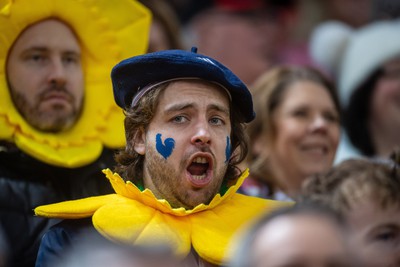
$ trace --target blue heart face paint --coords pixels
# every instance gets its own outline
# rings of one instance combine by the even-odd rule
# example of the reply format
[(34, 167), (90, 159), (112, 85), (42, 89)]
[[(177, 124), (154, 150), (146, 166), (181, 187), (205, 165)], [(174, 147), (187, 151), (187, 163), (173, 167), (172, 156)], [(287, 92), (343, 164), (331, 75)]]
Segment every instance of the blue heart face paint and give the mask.
[(226, 139), (226, 147), (225, 151), (226, 159), (225, 163), (227, 163), (229, 160), (231, 156), (231, 149), (232, 149), (229, 136), (227, 136)]
[(160, 133), (159, 132), (156, 136), (156, 148), (159, 153), (166, 159), (171, 155), (175, 145), (175, 140), (171, 138), (169, 138), (165, 139), (164, 143), (162, 142)]

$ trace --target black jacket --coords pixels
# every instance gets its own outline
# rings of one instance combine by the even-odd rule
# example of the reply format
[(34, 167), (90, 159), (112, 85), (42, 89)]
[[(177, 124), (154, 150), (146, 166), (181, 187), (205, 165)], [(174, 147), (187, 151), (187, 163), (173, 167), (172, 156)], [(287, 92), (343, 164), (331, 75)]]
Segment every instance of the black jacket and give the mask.
[[(66, 255), (73, 250), (77, 251), (77, 246), (81, 245), (80, 250), (86, 250), (80, 255), (83, 256), (88, 255), (93, 252), (100, 243), (108, 242), (112, 242), (100, 235), (94, 227), (92, 222), (92, 218), (76, 219), (66, 219), (51, 227), (44, 235), (40, 246), (35, 267), (52, 267), (55, 263), (59, 263), (66, 260), (65, 255)], [(216, 267), (217, 265), (205, 262), (200, 257), (194, 249), (192, 249), (188, 256), (184, 260), (180, 266), (190, 266), (195, 267), (199, 266), (210, 267)], [(163, 254), (158, 254), (163, 250), (157, 250), (157, 244), (154, 242), (154, 250), (147, 250), (148, 255), (155, 257), (161, 256)], [(160, 249), (166, 244), (161, 244)], [(82, 246), (83, 243), (86, 246)]]
[(59, 221), (33, 216), (33, 210), (36, 206), (97, 195), (112, 193), (113, 191), (109, 182), (101, 170), (108, 167), (112, 168), (115, 164), (113, 157), (114, 150), (104, 149), (100, 157), (94, 162), (86, 166), (72, 169), (58, 167), (46, 164), (35, 159), (22, 152), (11, 143), (0, 142), (0, 222), (9, 244), (10, 258), (10, 266), (34, 266), (42, 235), (53, 225)]

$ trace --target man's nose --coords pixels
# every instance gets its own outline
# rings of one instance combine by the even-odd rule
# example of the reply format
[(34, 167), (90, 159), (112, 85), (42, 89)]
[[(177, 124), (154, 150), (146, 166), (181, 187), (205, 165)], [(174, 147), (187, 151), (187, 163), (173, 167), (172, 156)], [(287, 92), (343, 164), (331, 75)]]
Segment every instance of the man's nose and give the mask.
[(211, 140), (209, 125), (207, 122), (201, 121), (195, 126), (195, 131), (192, 137), (191, 142), (194, 144), (198, 144), (202, 145), (205, 144), (209, 144)]
[(50, 68), (49, 73), (48, 79), (50, 83), (55, 84), (64, 84), (66, 81), (66, 72), (65, 67), (61, 59), (55, 58), (57, 59), (52, 59), (51, 63), (49, 67)]

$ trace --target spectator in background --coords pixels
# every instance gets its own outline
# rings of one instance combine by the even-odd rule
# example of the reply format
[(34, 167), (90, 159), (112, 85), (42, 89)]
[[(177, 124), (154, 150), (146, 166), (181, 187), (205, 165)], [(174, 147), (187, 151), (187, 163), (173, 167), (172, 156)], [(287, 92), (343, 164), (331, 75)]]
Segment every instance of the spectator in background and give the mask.
[(186, 25), (191, 18), (200, 11), (209, 7), (214, 4), (214, 0), (204, 0), (200, 1), (196, 0), (165, 0), (168, 1), (175, 10), (177, 15), (178, 15), (181, 25)]
[(139, 0), (142, 4), (149, 8), (152, 13), (152, 21), (151, 25), (148, 50), (147, 52), (153, 52), (162, 50), (173, 49), (183, 49), (182, 35), (180, 22), (178, 17), (173, 8), (168, 1), (150, 0)]
[(274, 65), (284, 61), (282, 48), (286, 47), (290, 35), (297, 17), (297, 0), (277, 1), (270, 1), (256, 0), (246, 1), (222, 0), (220, 1), (214, 1), (214, 5), (208, 9), (204, 9), (194, 16), (186, 25), (186, 33), (191, 44), (194, 44), (207, 54), (215, 58), (232, 69), (245, 84), (250, 85), (264, 72)]
[(323, 1), (319, 1), (322, 2), (324, 15), (326, 20), (333, 20), (340, 21), (353, 28), (359, 28), (364, 26), (368, 24), (371, 20), (373, 9), (373, 0), (327, 0)]
[[(336, 78), (338, 86), (341, 105), (343, 110), (343, 124), (346, 134), (340, 144), (336, 161), (339, 162), (348, 158), (361, 156), (387, 158), (393, 149), (400, 144), (400, 20), (374, 22), (358, 30), (354, 30), (343, 24), (335, 22), (328, 22), (317, 29), (311, 43), (314, 59), (332, 73)], [(329, 42), (334, 39), (338, 42)], [(323, 51), (332, 51), (327, 54)]]
[(399, 166), (400, 154), (396, 151), (392, 160), (380, 161), (368, 159), (351, 159), (341, 162), (324, 175), (317, 175), (309, 179), (304, 185), (301, 201), (312, 201), (330, 207), (340, 213), (345, 219), (349, 227), (348, 237), (350, 246), (361, 262), (359, 266), (368, 267), (400, 266), (400, 170)]
[(233, 259), (229, 267), (278, 267), (282, 266), (345, 267), (355, 266), (353, 260), (348, 252), (348, 245), (345, 238), (346, 232), (346, 227), (339, 215), (329, 209), (313, 205), (301, 205), (275, 211), (270, 214), (265, 214), (251, 225), (250, 228), (242, 233), (242, 237), (236, 239), (232, 246)]
[(251, 90), (255, 101), (254, 105), (257, 116), (254, 121), (249, 124), (248, 131), (250, 139), (250, 150), (247, 163), (250, 169), (250, 177), (246, 179), (240, 190), (242, 193), (262, 197), (282, 200), (296, 197), (300, 190), (302, 182), (310, 175), (327, 171), (332, 165), (339, 139), (339, 125), (340, 121), (339, 106), (334, 85), (320, 73), (312, 68), (295, 66), (281, 66), (272, 69), (261, 76)]
[(10, 246), (10, 266), (34, 266), (39, 245), (42, 235), (50, 226), (59, 221), (33, 216), (33, 210), (36, 206), (55, 202), (108, 193), (112, 190), (100, 171), (107, 166), (114, 165), (114, 150), (125, 145), (122, 125), (123, 115), (113, 101), (111, 82), (109, 76), (110, 68), (123, 58), (145, 52), (150, 22), (150, 15), (146, 8), (132, 0), (108, 1), (45, 0), (41, 1), (15, 0), (16, 1), (0, 1), (0, 220)]

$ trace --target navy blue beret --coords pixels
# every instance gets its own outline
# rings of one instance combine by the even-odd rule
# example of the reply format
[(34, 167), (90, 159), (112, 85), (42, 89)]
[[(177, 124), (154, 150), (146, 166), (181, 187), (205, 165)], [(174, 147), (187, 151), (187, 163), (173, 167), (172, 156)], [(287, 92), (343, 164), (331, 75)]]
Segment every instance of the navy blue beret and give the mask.
[(192, 48), (192, 52), (180, 50), (166, 50), (155, 52), (133, 57), (122, 61), (113, 68), (111, 74), (115, 101), (123, 109), (130, 107), (133, 99), (138, 92), (145, 87), (154, 84), (173, 79), (186, 78), (198, 78), (217, 83), (226, 88), (231, 95), (233, 108), (238, 109), (242, 115), (244, 122), (249, 122), (253, 120), (255, 116), (253, 109), (252, 96), (245, 84), (234, 74), (226, 67), (212, 58), (197, 53), (196, 49)]

